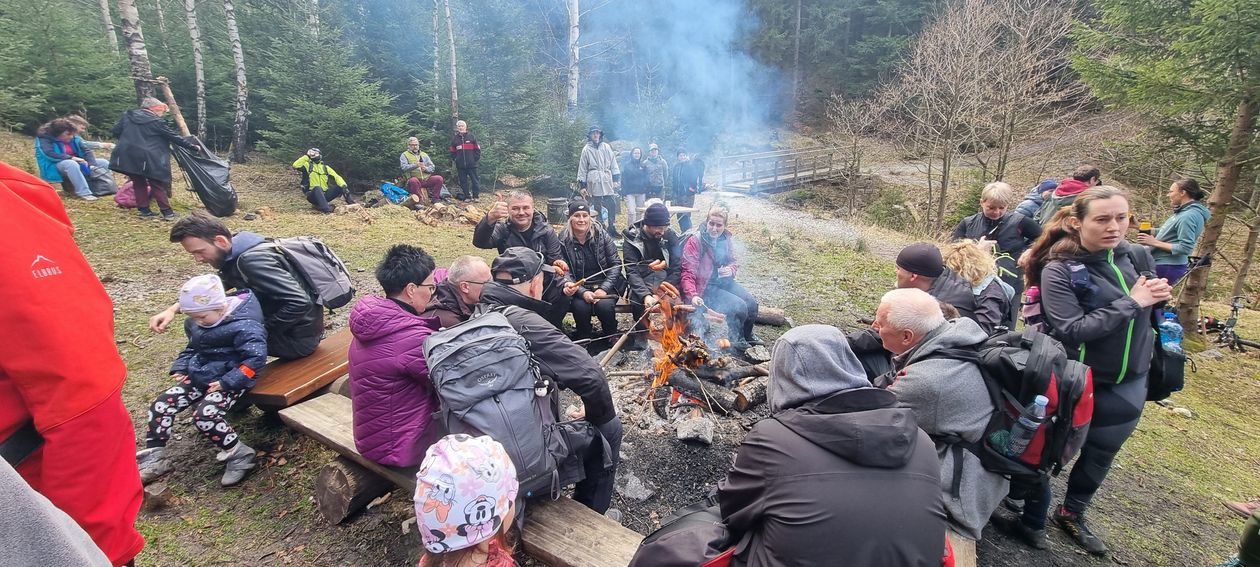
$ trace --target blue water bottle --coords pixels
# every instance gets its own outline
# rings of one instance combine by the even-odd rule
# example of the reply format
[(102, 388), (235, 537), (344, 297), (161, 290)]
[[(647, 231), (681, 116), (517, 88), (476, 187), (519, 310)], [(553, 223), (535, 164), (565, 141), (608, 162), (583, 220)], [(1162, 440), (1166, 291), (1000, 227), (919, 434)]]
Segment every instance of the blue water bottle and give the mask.
[(1165, 352), (1179, 353), (1183, 353), (1182, 341), (1184, 330), (1182, 326), (1177, 321), (1176, 314), (1172, 312), (1164, 312), (1164, 321), (1159, 326), (1162, 344)]

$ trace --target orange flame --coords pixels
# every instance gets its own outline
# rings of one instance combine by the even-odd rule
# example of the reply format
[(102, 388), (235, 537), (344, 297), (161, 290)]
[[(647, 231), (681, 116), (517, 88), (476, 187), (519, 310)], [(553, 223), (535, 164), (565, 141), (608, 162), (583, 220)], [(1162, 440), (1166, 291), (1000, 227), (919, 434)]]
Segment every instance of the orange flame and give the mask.
[(683, 344), (682, 340), (687, 331), (687, 318), (683, 312), (676, 312), (668, 294), (658, 294), (661, 317), (661, 321), (659, 326), (649, 320), (649, 337), (655, 340), (660, 344), (661, 348), (657, 350), (654, 362), (655, 376), (652, 385), (653, 389), (666, 383), (670, 374), (678, 366), (674, 361), (674, 355), (681, 351)]

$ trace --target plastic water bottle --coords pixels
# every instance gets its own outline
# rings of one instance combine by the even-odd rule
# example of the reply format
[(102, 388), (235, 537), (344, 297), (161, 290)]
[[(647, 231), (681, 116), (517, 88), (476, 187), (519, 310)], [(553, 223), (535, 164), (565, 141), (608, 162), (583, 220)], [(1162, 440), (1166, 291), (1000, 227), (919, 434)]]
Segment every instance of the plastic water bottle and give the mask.
[(1183, 327), (1177, 321), (1175, 313), (1169, 312), (1164, 312), (1164, 320), (1159, 326), (1163, 347), (1166, 352), (1182, 353), (1183, 349), (1181, 344), (1184, 331)]
[(1024, 409), (1016, 423), (1011, 427), (1006, 452), (1008, 456), (1017, 457), (1022, 455), (1035, 436), (1038, 429), (1045, 419), (1048, 400), (1045, 396), (1037, 395), (1033, 403)]

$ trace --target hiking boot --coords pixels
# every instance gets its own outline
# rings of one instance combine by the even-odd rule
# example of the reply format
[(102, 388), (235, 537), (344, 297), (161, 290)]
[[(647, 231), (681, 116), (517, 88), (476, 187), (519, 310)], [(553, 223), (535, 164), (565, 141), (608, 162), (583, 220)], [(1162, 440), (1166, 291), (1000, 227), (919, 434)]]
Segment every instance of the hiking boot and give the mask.
[(168, 460), (163, 458), (165, 447), (153, 447), (137, 452), (136, 457), (142, 485), (146, 485), (166, 474), (173, 468)]
[(138, 217), (141, 219), (150, 220), (159, 218), (158, 214), (146, 209), (138, 209)]
[(220, 484), (225, 487), (232, 486), (241, 482), (251, 469), (255, 468), (256, 464), (255, 457), (255, 451), (244, 443), (239, 441), (230, 451), (221, 451), (215, 458), (225, 463), (225, 471)]
[(1224, 502), (1224, 505), (1230, 510), (1244, 517), (1250, 517), (1260, 506), (1260, 498), (1256, 498), (1245, 502)]
[(161, 216), (162, 220), (167, 221), (172, 221), (178, 219), (179, 215), (173, 211), (169, 210), (167, 211), (162, 211)]
[(1106, 544), (1091, 531), (1084, 520), (1083, 513), (1073, 513), (1061, 506), (1054, 512), (1054, 519), (1065, 532), (1072, 537), (1075, 542), (1091, 554), (1104, 557), (1108, 552)]
[(765, 346), (765, 341), (760, 338), (754, 333), (749, 333), (747, 337), (744, 339), (749, 345), (754, 346)]
[(1025, 524), (1017, 517), (1010, 517), (999, 513), (992, 518), (993, 525), (1000, 531), (1035, 549), (1043, 550), (1048, 548), (1047, 529), (1034, 529)]

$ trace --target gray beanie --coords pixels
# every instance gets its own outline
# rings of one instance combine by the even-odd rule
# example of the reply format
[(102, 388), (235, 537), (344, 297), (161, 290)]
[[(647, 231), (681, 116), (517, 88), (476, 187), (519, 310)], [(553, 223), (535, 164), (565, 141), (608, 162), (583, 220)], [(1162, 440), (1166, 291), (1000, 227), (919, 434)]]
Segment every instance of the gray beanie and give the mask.
[(812, 324), (792, 328), (775, 342), (770, 365), (770, 378), (767, 390), (768, 403), (772, 412), (790, 409), (844, 390), (871, 386), (860, 362), (840, 330), (834, 326)]

